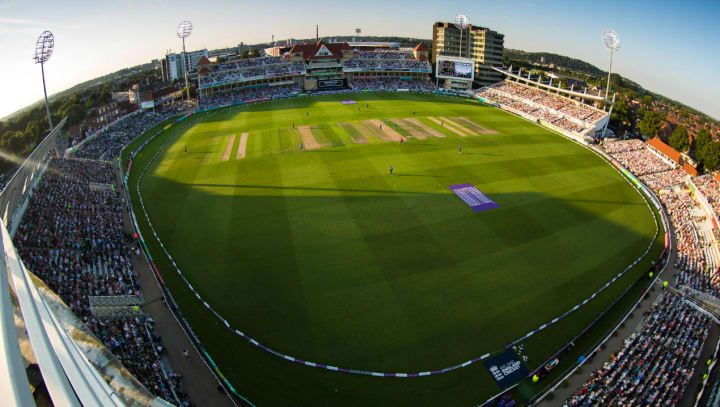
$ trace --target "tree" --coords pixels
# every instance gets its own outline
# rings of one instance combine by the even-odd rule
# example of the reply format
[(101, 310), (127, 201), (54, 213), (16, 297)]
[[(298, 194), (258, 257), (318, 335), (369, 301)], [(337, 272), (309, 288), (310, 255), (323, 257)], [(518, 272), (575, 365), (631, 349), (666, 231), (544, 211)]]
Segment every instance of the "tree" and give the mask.
[(79, 101), (68, 103), (69, 104), (64, 104), (59, 110), (61, 116), (68, 116), (68, 121), (72, 124), (76, 124), (82, 122), (86, 117), (86, 110), (84, 105)]
[(661, 123), (660, 116), (655, 112), (647, 111), (642, 120), (638, 123), (638, 129), (642, 134), (648, 138), (653, 138), (658, 136), (660, 132), (661, 128)]
[(260, 56), (260, 53), (258, 49), (257, 48), (253, 48), (249, 55), (251, 58), (255, 58)]
[(648, 107), (652, 105), (653, 101), (653, 100), (652, 96), (648, 95), (646, 95), (641, 98), (641, 103), (646, 106)]
[(681, 125), (676, 128), (673, 132), (670, 138), (670, 145), (675, 149), (682, 152), (689, 150), (690, 146), (689, 136), (685, 127)]
[(249, 57), (249, 51), (247, 50), (243, 50), (241, 54), (241, 58), (244, 59), (248, 59)]
[(701, 129), (697, 134), (694, 141), (693, 146), (693, 152), (695, 157), (698, 161), (702, 162), (702, 154), (704, 146), (712, 141), (712, 136), (707, 129)]
[(633, 126), (632, 116), (629, 107), (627, 103), (624, 99), (620, 99), (615, 102), (612, 114), (611, 119), (617, 127), (625, 129), (626, 128), (632, 128)]
[(705, 171), (712, 171), (717, 170), (720, 166), (720, 142), (712, 141), (706, 144), (705, 144), (701, 152), (702, 161)]
[(42, 137), (41, 132), (41, 128), (37, 120), (33, 120), (28, 122), (24, 133), (25, 139), (29, 141), (32, 146), (33, 147), (41, 141)]

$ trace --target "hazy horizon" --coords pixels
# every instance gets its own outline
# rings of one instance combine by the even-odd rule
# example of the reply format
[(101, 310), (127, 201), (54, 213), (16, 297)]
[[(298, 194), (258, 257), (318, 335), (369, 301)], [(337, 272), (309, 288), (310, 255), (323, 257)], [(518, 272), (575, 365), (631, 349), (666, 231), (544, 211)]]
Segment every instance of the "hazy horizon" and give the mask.
[(613, 71), (638, 83), (649, 90), (680, 102), (720, 120), (720, 105), (715, 98), (720, 92), (720, 83), (714, 73), (720, 59), (714, 39), (719, 37), (720, 29), (714, 22), (720, 15), (720, 4), (704, 1), (678, 6), (667, 0), (627, 4), (612, 0), (605, 3), (605, 11), (598, 11), (595, 3), (580, 4), (568, 1), (514, 1), (468, 4), (457, 1), (445, 1), (421, 7), (410, 1), (400, 1), (388, 4), (372, 0), (366, 2), (367, 7), (357, 8), (337, 3), (326, 5), (316, 1), (302, 3), (283, 1), (259, 4), (223, 0), (200, 4), (187, 1), (179, 5), (159, 0), (140, 4), (109, 2), (86, 4), (76, 1), (59, 4), (45, 0), (29, 5), (18, 1), (0, 0), (0, 51), (7, 62), (0, 69), (6, 79), (0, 87), (0, 92), (10, 97), (0, 98), (0, 117), (5, 117), (43, 98), (40, 69), (31, 59), (36, 39), (43, 30), (51, 30), (55, 36), (56, 49), (45, 70), (49, 96), (85, 81), (160, 58), (169, 50), (179, 52), (182, 44), (175, 34), (176, 24), (185, 19), (193, 21), (194, 29), (186, 44), (188, 50), (234, 47), (241, 43), (250, 44), (270, 42), (273, 33), (276, 40), (315, 37), (315, 25), (320, 24), (320, 37), (352, 36), (356, 27), (362, 28), (361, 36), (393, 36), (431, 39), (434, 21), (451, 21), (456, 13), (467, 13), (472, 24), (485, 26), (505, 34), (505, 47), (534, 52), (549, 52), (583, 60), (604, 70), (608, 70), (609, 54), (600, 43), (600, 32), (610, 26), (619, 33), (620, 47), (613, 62)]

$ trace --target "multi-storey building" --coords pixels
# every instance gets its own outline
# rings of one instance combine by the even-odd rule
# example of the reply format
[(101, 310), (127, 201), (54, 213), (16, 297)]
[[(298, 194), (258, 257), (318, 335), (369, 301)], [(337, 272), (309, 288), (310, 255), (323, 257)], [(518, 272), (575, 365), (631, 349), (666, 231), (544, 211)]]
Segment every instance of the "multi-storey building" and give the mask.
[(452, 23), (446, 22), (436, 22), (433, 26), (432, 57), (432, 63), (436, 62), (438, 56), (449, 56), (474, 59), (475, 65), (474, 85), (481, 86), (497, 82), (503, 79), (503, 74), (493, 70), (492, 66), (501, 67), (504, 45), (504, 35), (484, 27), (470, 25), (462, 31), (462, 44), (461, 40), (461, 30)]
[(161, 62), (163, 81), (166, 82), (184, 78), (185, 66), (188, 66), (188, 73), (196, 70), (198, 61), (203, 57), (208, 58), (209, 54), (207, 49), (200, 50), (183, 53), (173, 54), (175, 53), (167, 54), (166, 56)]

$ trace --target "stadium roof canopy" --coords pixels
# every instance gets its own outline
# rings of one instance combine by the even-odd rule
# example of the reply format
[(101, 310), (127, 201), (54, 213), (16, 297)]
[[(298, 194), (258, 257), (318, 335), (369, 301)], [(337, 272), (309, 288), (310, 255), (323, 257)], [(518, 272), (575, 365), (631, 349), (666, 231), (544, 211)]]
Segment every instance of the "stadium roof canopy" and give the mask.
[(598, 101), (611, 104), (614, 104), (614, 95), (611, 100), (601, 94), (600, 90), (598, 95), (594, 95), (587, 93), (583, 93), (569, 90), (539, 82), (528, 77), (525, 77), (512, 72), (509, 70), (491, 66), (492, 69), (501, 73), (530, 85), (541, 87), (545, 89), (559, 92), (564, 94), (569, 97), (573, 96), (578, 98)]

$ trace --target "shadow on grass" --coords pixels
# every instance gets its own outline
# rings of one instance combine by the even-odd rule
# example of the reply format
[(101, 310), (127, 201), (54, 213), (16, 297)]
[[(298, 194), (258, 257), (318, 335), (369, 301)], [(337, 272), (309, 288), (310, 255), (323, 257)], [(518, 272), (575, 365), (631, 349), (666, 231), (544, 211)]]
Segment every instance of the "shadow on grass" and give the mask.
[[(235, 325), (281, 351), (306, 360), (377, 371), (419, 371), (442, 368), (497, 349), (564, 312), (587, 297), (632, 262), (648, 247), (649, 237), (601, 215), (630, 209), (634, 221), (641, 212), (636, 203), (615, 199), (557, 198), (534, 192), (487, 194), (501, 207), (477, 214), (453, 193), (397, 192), (382, 185), (391, 179), (383, 176), (374, 182), (381, 188), (288, 187), (277, 185), (183, 184), (152, 176), (153, 190), (144, 192), (146, 206), (160, 236), (190, 280), (218, 312)], [(319, 320), (334, 327), (331, 335), (306, 328)], [(206, 188), (232, 189), (230, 194)], [(165, 269), (162, 275), (177, 278)], [(568, 261), (569, 246), (574, 258)]]
[[(315, 362), (378, 371), (419, 371), (442, 368), (496, 350), (572, 307), (633, 261), (649, 243), (645, 236), (600, 215), (635, 205), (594, 190), (587, 199), (557, 198), (534, 192), (488, 194), (501, 208), (476, 214), (452, 193), (396, 192), (382, 185), (390, 179), (382, 176), (377, 188), (287, 187), (278, 185), (184, 184), (152, 176), (152, 190), (143, 186), (145, 203), (159, 235), (198, 292), (229, 322), (275, 350)], [(481, 364), (436, 377), (419, 380), (372, 380), (359, 376), (334, 374), (301, 366), (264, 353), (214, 319), (162, 260), (158, 264), (174, 295), (215, 360), (252, 399), (262, 404), (285, 405), (290, 402), (354, 405), (379, 405), (392, 398), (394, 405), (470, 405), (499, 391)], [(566, 331), (544, 330), (557, 341), (569, 340), (596, 316), (587, 312)], [(304, 391), (278, 391), (277, 380), (291, 382)], [(558, 348), (537, 350), (532, 359), (543, 360)], [(575, 259), (604, 259), (569, 264), (569, 246)], [(235, 191), (230, 194), (196, 187), (208, 187)], [(554, 236), (564, 236), (555, 243), (547, 241)]]

